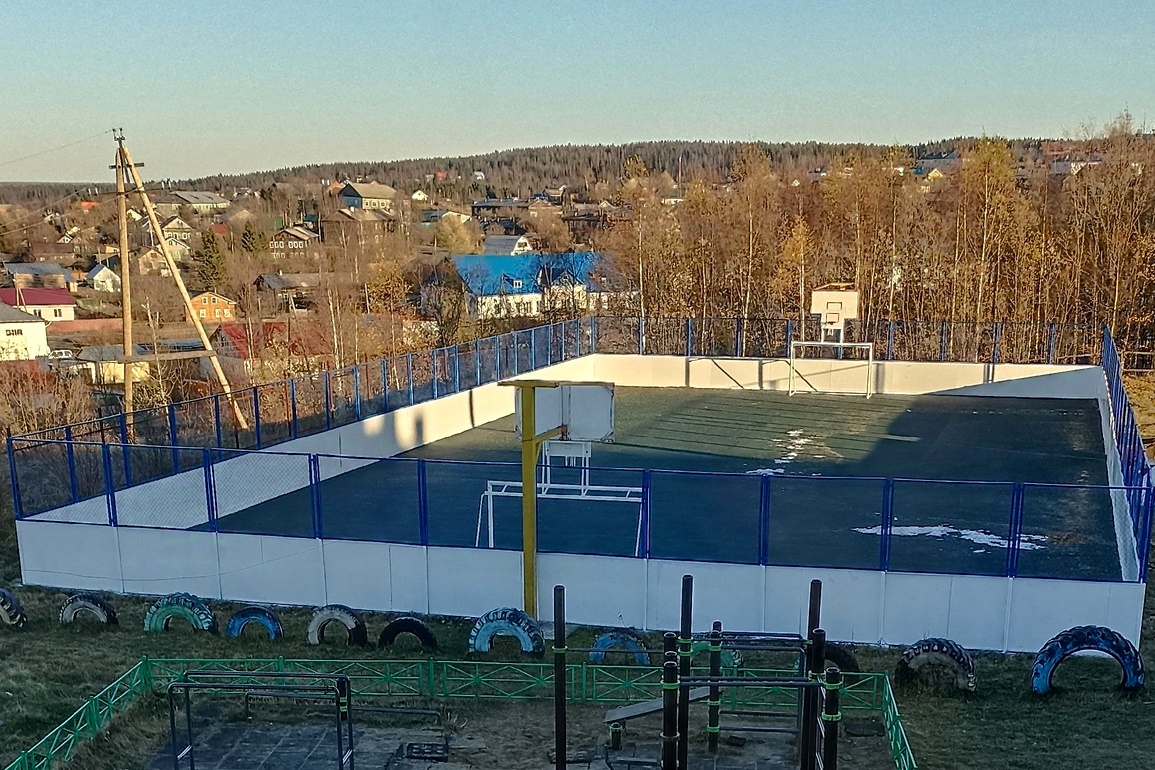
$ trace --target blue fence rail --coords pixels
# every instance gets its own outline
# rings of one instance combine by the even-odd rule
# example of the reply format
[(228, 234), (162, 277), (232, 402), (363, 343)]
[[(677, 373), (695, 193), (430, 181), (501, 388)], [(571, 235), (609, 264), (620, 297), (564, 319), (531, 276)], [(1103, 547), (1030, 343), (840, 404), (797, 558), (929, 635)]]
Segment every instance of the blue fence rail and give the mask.
[[(823, 477), (594, 467), (590, 472), (594, 483), (638, 490), (633, 500), (613, 502), (539, 496), (539, 547), (541, 551), (774, 566), (799, 566), (1119, 581), (1113, 535), (1099, 544), (1105, 559), (1081, 563), (1049, 548), (1054, 513), (1097, 496), (1108, 522), (1112, 493), (1134, 497), (1149, 522), (1153, 500), (1150, 486), (1122, 487), (864, 477)], [(163, 492), (129, 484), (118, 460), (126, 450), (138, 467), (164, 467), (171, 458), (172, 447), (83, 442), (51, 442), (94, 472), (82, 488), (83, 509), (69, 508), (56, 515), (52, 501), (42, 501), (43, 510), (24, 510), (21, 516), (113, 526), (372, 541), (448, 547), (521, 549), (520, 497), (494, 498), (492, 537), (486, 498), (492, 488), (520, 481), (520, 464), (256, 451), (182, 447), (188, 469)], [(565, 484), (564, 469), (553, 469), (554, 481)], [(708, 502), (727, 499), (724, 511)]]

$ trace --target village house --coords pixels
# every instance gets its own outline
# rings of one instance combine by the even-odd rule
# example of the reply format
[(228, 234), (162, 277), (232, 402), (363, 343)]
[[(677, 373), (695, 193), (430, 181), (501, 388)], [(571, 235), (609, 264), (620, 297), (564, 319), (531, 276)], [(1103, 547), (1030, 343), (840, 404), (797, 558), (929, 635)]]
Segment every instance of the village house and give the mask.
[(71, 291), (77, 289), (77, 282), (70, 271), (58, 264), (51, 262), (41, 262), (19, 263), (9, 262), (3, 264), (3, 270), (6, 278), (5, 283), (15, 288), (23, 289), (32, 288), (51, 288)]
[(48, 322), (59, 321), (75, 321), (76, 302), (68, 290), (59, 288), (0, 288), (0, 302), (43, 319)]
[(317, 250), (320, 240), (318, 234), (307, 228), (299, 225), (282, 228), (272, 235), (269, 242), (270, 257), (274, 259), (281, 259), (298, 256), (315, 259), (318, 255)]
[(43, 319), (5, 304), (0, 304), (0, 360), (6, 361), (34, 359), (48, 355), (50, 350), (46, 339), (46, 330), (47, 324)]
[(381, 209), (392, 212), (394, 204), (394, 199), (397, 194), (395, 189), (387, 185), (369, 182), (371, 183), (346, 183), (339, 193), (342, 207), (358, 209)]
[[(197, 317), (203, 322), (224, 323), (233, 321), (237, 316), (237, 302), (222, 295), (209, 291), (205, 291), (196, 294), (191, 297), (192, 304), (197, 313)], [(193, 319), (185, 309), (186, 322), (192, 323)]]
[(287, 312), (306, 309), (314, 305), (323, 282), (333, 282), (333, 273), (277, 273), (275, 274), (262, 274), (254, 281), (262, 311)]
[[(222, 324), (210, 337), (210, 341), (227, 376), (237, 379), (246, 378), (252, 381), (264, 381), (283, 378), (288, 375), (321, 371), (325, 368), (331, 349), (323, 329), (319, 324), (307, 321), (277, 322), (265, 322)], [(207, 360), (202, 360), (202, 368), (208, 364)]]
[(486, 236), (484, 243), (484, 255), (500, 255), (511, 256), (534, 252), (535, 248), (531, 240), (526, 236)]
[(479, 319), (533, 317), (554, 312), (570, 315), (601, 308), (611, 298), (596, 279), (600, 255), (593, 252), (568, 252), (552, 254), (488, 255), (461, 255), (450, 258), (466, 290), (470, 315)]
[(321, 234), (324, 242), (340, 246), (357, 246), (361, 247), (378, 246), (384, 242), (388, 234), (396, 231), (396, 217), (387, 211), (376, 209), (347, 209), (341, 209), (321, 220)]
[(158, 248), (148, 248), (139, 254), (137, 259), (139, 272), (143, 275), (158, 275), (166, 277), (171, 275), (167, 262)]
[[(83, 362), (93, 385), (123, 384), (125, 380), (125, 364), (118, 359), (123, 357), (124, 345), (96, 345), (82, 347), (76, 355), (76, 360)], [(133, 382), (142, 382), (150, 377), (150, 364), (144, 360), (130, 363), (127, 367)], [(146, 351), (141, 345), (134, 345), (134, 355), (144, 355)]]
[(121, 289), (121, 278), (117, 273), (104, 264), (98, 264), (87, 272), (85, 279), (88, 286), (96, 291), (107, 292), (119, 292)]
[(198, 215), (224, 209), (229, 207), (229, 201), (215, 193), (195, 191), (175, 191), (171, 193), (173, 201), (179, 205), (187, 206)]

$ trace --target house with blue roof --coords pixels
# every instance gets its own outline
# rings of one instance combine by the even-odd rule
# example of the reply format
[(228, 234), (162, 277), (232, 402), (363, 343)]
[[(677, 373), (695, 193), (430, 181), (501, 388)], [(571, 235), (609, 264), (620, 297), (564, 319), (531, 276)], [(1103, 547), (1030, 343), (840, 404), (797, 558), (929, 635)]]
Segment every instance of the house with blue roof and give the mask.
[(480, 319), (539, 316), (557, 312), (573, 314), (599, 309), (601, 301), (606, 299), (601, 272), (602, 255), (595, 252), (566, 252), (562, 253), (526, 253), (514, 255), (481, 254), (459, 255), (449, 257), (465, 288), (470, 315)]

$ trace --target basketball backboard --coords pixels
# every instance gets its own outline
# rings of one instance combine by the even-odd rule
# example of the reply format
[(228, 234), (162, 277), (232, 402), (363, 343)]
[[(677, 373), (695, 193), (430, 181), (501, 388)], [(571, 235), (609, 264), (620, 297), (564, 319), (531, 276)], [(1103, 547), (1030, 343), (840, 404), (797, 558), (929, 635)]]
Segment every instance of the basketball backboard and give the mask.
[[(534, 396), (535, 404), (535, 421), (534, 430), (538, 434), (565, 426), (565, 438), (575, 441), (614, 442), (614, 385), (610, 383), (573, 383), (563, 382), (554, 387), (536, 387)], [(522, 395), (520, 387), (516, 393), (516, 413), (517, 435), (522, 437)]]
[(811, 314), (819, 316), (823, 340), (828, 334), (836, 336), (842, 342), (846, 321), (858, 319), (858, 307), (859, 293), (853, 290), (850, 283), (833, 283), (818, 288), (812, 291)]

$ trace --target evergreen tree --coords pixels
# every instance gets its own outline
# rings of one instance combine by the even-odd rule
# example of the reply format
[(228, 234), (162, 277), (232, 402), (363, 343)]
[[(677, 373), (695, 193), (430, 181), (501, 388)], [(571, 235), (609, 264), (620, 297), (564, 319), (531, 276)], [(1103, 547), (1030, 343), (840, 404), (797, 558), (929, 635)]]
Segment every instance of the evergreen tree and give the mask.
[(246, 221), (240, 242), (241, 249), (250, 254), (254, 254), (263, 250), (264, 240), (264, 236), (255, 229), (251, 221)]
[(193, 273), (197, 281), (203, 290), (216, 291), (227, 281), (227, 267), (225, 257), (214, 234), (210, 231), (203, 234), (202, 239), (202, 248), (193, 255)]

